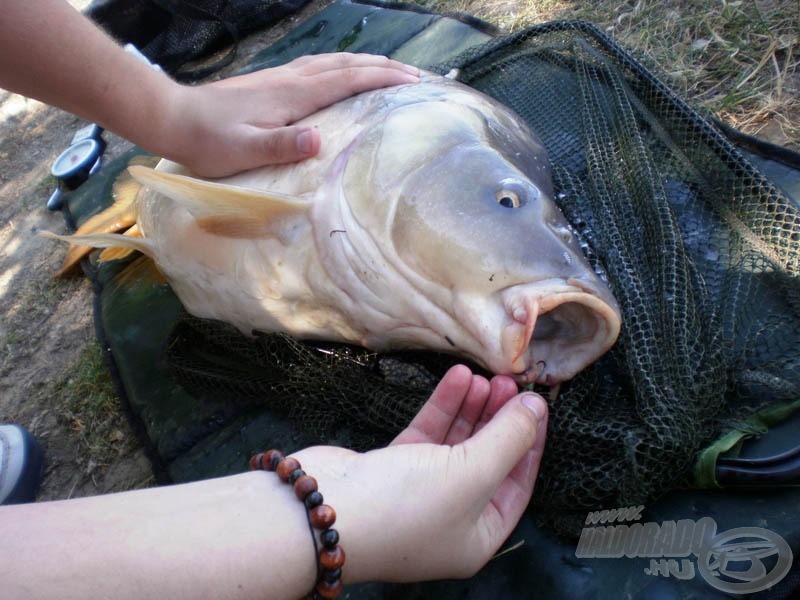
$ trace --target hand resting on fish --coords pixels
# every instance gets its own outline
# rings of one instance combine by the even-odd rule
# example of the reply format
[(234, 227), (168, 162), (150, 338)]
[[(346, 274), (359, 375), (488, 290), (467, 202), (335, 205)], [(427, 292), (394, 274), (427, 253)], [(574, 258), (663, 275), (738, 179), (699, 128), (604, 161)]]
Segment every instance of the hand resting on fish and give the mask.
[[(68, 241), (85, 246), (133, 248), (152, 258), (190, 314), (229, 322), (245, 333), (284, 331), (300, 338), (354, 343), (378, 351), (393, 349), (429, 349), (467, 357), (496, 374), (512, 375), (519, 384), (536, 382), (550, 386), (572, 377), (611, 348), (620, 331), (620, 313), (612, 293), (586, 261), (566, 221), (554, 202), (548, 159), (542, 144), (519, 117), (489, 97), (447, 78), (425, 73), (420, 83), (367, 92), (330, 106), (297, 123), (318, 127), (324, 142), (318, 156), (295, 164), (267, 166), (217, 180), (200, 179), (178, 164), (162, 160), (155, 169), (132, 165), (129, 171), (142, 187), (133, 206), (111, 207), (111, 214), (129, 214), (126, 224), (102, 215), (85, 223)], [(135, 226), (135, 236), (107, 232), (111, 223)]]

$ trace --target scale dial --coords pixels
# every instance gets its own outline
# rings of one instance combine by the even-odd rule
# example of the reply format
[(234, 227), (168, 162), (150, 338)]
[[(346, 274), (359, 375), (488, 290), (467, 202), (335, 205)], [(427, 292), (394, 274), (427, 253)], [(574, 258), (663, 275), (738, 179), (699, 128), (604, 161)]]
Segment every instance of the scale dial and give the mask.
[(52, 165), (51, 170), (51, 174), (55, 177), (67, 183), (73, 178), (85, 174), (84, 180), (88, 176), (89, 172), (98, 159), (102, 151), (100, 143), (95, 139), (91, 139), (82, 140), (72, 145), (62, 152)]

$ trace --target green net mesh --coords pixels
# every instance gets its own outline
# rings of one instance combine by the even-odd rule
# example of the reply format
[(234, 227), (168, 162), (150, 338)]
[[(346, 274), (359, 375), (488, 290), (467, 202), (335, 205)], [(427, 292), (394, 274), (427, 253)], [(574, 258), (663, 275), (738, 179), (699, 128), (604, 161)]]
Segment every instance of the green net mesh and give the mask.
[[(574, 533), (589, 510), (644, 504), (668, 490), (687, 484), (697, 454), (731, 424), (763, 408), (800, 399), (800, 210), (745, 160), (715, 129), (598, 30), (582, 22), (556, 22), (493, 41), (443, 65), (424, 65), (444, 73), (457, 66), (460, 79), (509, 105), (538, 132), (549, 152), (560, 206), (581, 237), (588, 259), (606, 276), (623, 310), (623, 330), (618, 344), (596, 364), (562, 386), (551, 407), (547, 449), (532, 503), (538, 517), (563, 532)], [(267, 402), (323, 441), (362, 449), (385, 443), (409, 421), (454, 358), (424, 353), (381, 355), (342, 345), (305, 344), (277, 334), (246, 339), (225, 325), (185, 317), (174, 330), (169, 351), (170, 364), (185, 386), (247, 401)]]

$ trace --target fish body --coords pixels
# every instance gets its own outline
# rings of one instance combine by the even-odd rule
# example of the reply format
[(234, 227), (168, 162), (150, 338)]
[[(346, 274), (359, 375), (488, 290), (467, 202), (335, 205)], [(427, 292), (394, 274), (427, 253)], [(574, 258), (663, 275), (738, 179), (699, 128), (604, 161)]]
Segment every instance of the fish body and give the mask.
[(492, 99), (450, 79), (425, 74), (420, 83), (372, 91), (338, 103), (299, 122), (319, 127), (324, 144), (318, 156), (292, 165), (267, 166), (218, 180), (200, 180), (182, 166), (163, 160), (155, 170), (131, 166), (130, 173), (144, 186), (137, 199), (137, 224), (142, 238), (92, 234), (81, 239), (84, 245), (133, 247), (152, 257), (188, 311), (196, 316), (227, 321), (246, 333), (284, 331), (301, 338), (355, 343), (379, 351), (394, 349), (429, 349), (465, 356), (495, 373), (513, 376), (519, 383), (537, 382), (551, 385), (570, 378), (605, 352), (616, 340), (620, 327), (619, 309), (610, 291), (587, 263), (566, 221), (554, 202), (548, 159), (543, 145), (518, 116)]

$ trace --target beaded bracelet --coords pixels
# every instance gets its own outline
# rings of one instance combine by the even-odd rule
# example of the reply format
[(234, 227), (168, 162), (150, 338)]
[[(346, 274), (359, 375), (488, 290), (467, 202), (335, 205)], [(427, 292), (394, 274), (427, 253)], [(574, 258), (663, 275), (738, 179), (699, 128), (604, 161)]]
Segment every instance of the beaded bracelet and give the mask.
[[(280, 480), (291, 485), (296, 496), (305, 506), (314, 544), (317, 567), (317, 576), (314, 588), (309, 596), (313, 599), (334, 599), (341, 593), (343, 586), (341, 578), (345, 555), (343, 549), (338, 545), (339, 539), (338, 531), (332, 528), (336, 518), (336, 513), (332, 507), (323, 503), (323, 496), (318, 490), (317, 481), (303, 471), (299, 462), (294, 457), (285, 457), (280, 451), (273, 449), (266, 452), (256, 454), (250, 458), (249, 466), (252, 471), (260, 469), (276, 472)], [(319, 551), (314, 528), (321, 530), (319, 537), (323, 547)]]

